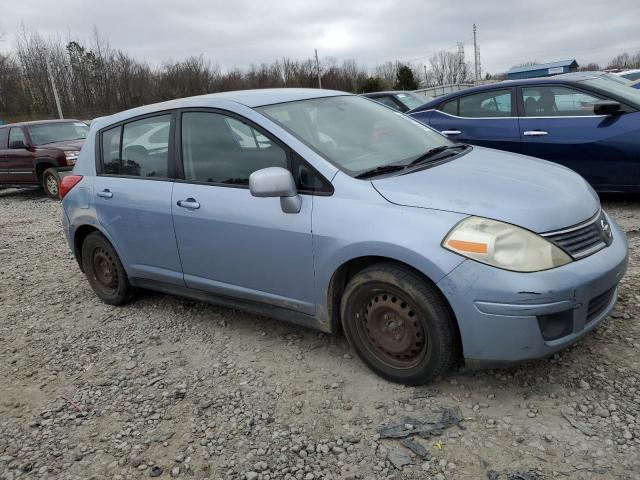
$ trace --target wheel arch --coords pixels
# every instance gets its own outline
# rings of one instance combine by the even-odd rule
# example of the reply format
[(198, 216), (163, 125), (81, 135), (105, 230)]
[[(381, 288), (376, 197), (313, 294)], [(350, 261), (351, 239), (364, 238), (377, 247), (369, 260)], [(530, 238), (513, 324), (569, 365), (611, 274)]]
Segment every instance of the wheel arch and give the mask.
[(55, 160), (51, 158), (47, 157), (42, 157), (34, 160), (35, 172), (38, 182), (42, 182), (43, 172), (49, 168), (53, 168), (57, 166)]
[(435, 281), (426, 274), (405, 261), (392, 257), (381, 255), (365, 255), (363, 256), (355, 257), (343, 262), (334, 272), (330, 279), (327, 291), (327, 313), (331, 325), (331, 329), (334, 333), (341, 329), (340, 306), (342, 295), (349, 280), (358, 273), (367, 268), (376, 264), (384, 263), (393, 265), (411, 272), (420, 278), (437, 292), (448, 309), (454, 322), (458, 351), (462, 353), (462, 341), (458, 322), (455, 313), (448, 300)]
[(81, 271), (85, 272), (82, 265), (82, 245), (87, 236), (94, 232), (97, 232), (104, 236), (114, 249), (128, 275), (129, 271), (120, 251), (110, 235), (99, 225), (92, 223), (83, 223), (76, 227), (73, 234), (73, 249), (74, 255), (80, 267)]

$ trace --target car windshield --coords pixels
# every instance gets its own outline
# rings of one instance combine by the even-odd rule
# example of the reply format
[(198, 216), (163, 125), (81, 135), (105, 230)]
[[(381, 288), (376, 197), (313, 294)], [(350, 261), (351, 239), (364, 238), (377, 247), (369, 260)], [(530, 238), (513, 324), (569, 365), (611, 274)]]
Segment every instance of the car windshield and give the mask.
[(449, 146), (453, 144), (443, 136), (414, 120), (377, 103), (357, 96), (337, 96), (297, 101), (265, 106), (256, 109), (284, 128), (342, 170), (353, 176), (380, 167), (391, 165), (407, 165), (434, 148)]
[(605, 78), (598, 77), (586, 79), (581, 81), (588, 85), (613, 94), (619, 97), (626, 102), (630, 103), (636, 107), (640, 108), (640, 90), (634, 88), (629, 85), (611, 81)]
[(622, 73), (620, 76), (633, 82), (640, 79), (640, 70), (636, 71), (627, 73)]
[(84, 139), (88, 136), (89, 126), (82, 122), (57, 122), (55, 123), (46, 123), (28, 126), (31, 139), (34, 145), (42, 145), (50, 143)]
[(395, 94), (395, 97), (409, 109), (413, 109), (418, 107), (426, 103), (430, 99), (425, 96), (420, 95), (412, 92), (404, 92), (402, 93)]

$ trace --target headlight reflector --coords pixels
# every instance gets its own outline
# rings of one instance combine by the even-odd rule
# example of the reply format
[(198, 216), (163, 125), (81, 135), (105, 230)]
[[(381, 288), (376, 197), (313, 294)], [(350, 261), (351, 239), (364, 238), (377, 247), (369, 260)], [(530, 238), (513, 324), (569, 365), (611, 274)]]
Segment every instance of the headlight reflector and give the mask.
[(442, 243), (443, 247), (471, 259), (503, 269), (521, 272), (531, 272), (545, 270), (563, 265), (572, 261), (571, 257), (558, 247), (542, 237), (530, 231), (504, 222), (478, 217), (468, 217), (456, 225), (449, 233)]

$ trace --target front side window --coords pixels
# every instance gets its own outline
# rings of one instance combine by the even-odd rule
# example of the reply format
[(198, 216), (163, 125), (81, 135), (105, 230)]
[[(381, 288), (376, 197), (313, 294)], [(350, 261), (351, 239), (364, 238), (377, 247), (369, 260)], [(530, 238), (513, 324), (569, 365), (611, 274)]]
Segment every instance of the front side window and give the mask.
[(171, 114), (166, 114), (147, 118), (131, 122), (102, 132), (102, 151), (103, 173), (115, 175), (142, 177), (154, 177), (163, 178), (168, 177), (168, 153), (171, 119)]
[(459, 116), (471, 118), (488, 117), (506, 117), (511, 116), (511, 90), (498, 90), (479, 93), (480, 94), (467, 95), (459, 98)]
[(530, 117), (551, 116), (583, 116), (594, 115), (594, 104), (602, 99), (574, 89), (562, 86), (541, 86), (539, 87), (526, 87), (522, 89), (523, 103), (526, 116)]
[(15, 142), (21, 142), (26, 145), (26, 139), (23, 130), (19, 127), (15, 127), (10, 129), (9, 138), (9, 146), (10, 146)]
[(319, 98), (263, 106), (255, 109), (281, 126), (346, 173), (355, 176), (372, 169), (388, 165), (405, 165), (418, 158), (435, 147), (452, 145), (446, 138), (407, 116), (361, 97), (349, 95)]
[(254, 128), (234, 118), (222, 114), (207, 112), (187, 112), (182, 115), (182, 159), (185, 179), (190, 181), (234, 185), (248, 185), (251, 173), (260, 169), (274, 166), (287, 168), (287, 155), (285, 151)]
[(31, 138), (34, 145), (43, 145), (56, 142), (79, 140), (85, 140), (89, 131), (89, 126), (83, 122), (56, 122), (54, 123), (47, 123), (32, 125), (28, 127)]

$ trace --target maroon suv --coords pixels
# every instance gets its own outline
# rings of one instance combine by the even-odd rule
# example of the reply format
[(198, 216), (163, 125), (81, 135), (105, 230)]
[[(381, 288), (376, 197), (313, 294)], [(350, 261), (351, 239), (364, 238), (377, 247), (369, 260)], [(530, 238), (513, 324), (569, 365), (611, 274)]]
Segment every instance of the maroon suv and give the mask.
[(0, 186), (42, 185), (47, 195), (52, 198), (58, 198), (61, 172), (70, 171), (75, 163), (83, 142), (89, 131), (89, 127), (86, 123), (76, 120), (44, 120), (11, 124), (0, 126)]

